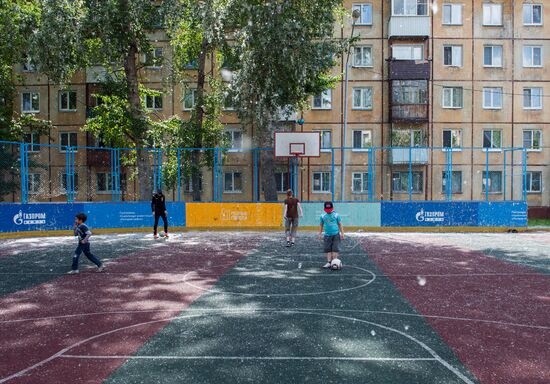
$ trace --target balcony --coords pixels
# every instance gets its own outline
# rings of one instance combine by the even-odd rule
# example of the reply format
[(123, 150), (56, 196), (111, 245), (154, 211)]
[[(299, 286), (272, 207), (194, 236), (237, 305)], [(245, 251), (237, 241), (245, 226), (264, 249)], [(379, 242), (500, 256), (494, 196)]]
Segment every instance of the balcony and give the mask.
[(94, 149), (87, 149), (87, 165), (93, 167), (110, 167), (111, 163), (111, 155), (110, 150)]
[(391, 107), (391, 118), (392, 122), (424, 122), (428, 121), (428, 108), (427, 104), (393, 104)]
[(429, 80), (431, 76), (430, 62), (426, 61), (406, 60), (389, 60), (389, 72), (390, 80)]
[(414, 165), (420, 165), (428, 163), (428, 148), (412, 148), (403, 147), (399, 148), (391, 148), (391, 158), (390, 160), (392, 165), (408, 165), (410, 161)]
[(91, 84), (100, 83), (105, 81), (107, 76), (107, 72), (105, 67), (101, 66), (91, 66), (87, 68), (86, 69), (86, 83)]
[(410, 37), (429, 37), (431, 33), (431, 25), (429, 16), (391, 16), (389, 23), (389, 29), (388, 34), (389, 38)]

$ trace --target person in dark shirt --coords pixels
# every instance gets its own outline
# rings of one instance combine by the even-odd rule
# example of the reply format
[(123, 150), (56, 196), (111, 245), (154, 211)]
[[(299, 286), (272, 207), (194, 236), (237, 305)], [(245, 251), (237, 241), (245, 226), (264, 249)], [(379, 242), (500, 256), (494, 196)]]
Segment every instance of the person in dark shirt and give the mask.
[(83, 213), (78, 213), (75, 217), (75, 223), (73, 228), (74, 232), (74, 235), (78, 237), (78, 245), (73, 256), (72, 269), (67, 274), (78, 274), (79, 272), (78, 266), (79, 262), (79, 257), (83, 252), (87, 258), (97, 266), (99, 272), (104, 271), (105, 267), (98, 258), (91, 253), (89, 240), (92, 234), (88, 226), (84, 224), (87, 219), (87, 215)]
[(163, 218), (164, 228), (164, 236), (168, 239), (168, 225), (167, 212), (165, 202), (165, 197), (162, 192), (159, 188), (153, 196), (151, 204), (152, 214), (155, 218), (154, 223), (154, 238), (157, 239), (158, 237), (157, 229), (158, 229), (159, 218)]
[(285, 221), (287, 248), (295, 244), (296, 234), (299, 220), (299, 216), (303, 218), (302, 208), (300, 202), (297, 198), (293, 197), (293, 192), (289, 189), (287, 192), (287, 197), (284, 202), (284, 217)]

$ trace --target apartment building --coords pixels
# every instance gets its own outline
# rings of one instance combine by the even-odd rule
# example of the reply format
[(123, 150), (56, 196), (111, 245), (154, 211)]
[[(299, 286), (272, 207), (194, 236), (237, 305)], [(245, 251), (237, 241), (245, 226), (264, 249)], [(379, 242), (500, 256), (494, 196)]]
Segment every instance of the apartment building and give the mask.
[[(550, 56), (550, 7), (541, 1), (483, 0), (367, 0), (345, 2), (345, 7), (359, 16), (335, 27), (335, 37), (357, 36), (358, 40), (349, 54), (339, 59), (334, 74), (348, 73), (348, 81), (341, 80), (335, 87), (311, 98), (311, 109), (303, 112), (304, 125), (293, 124), (295, 130), (320, 131), (322, 146), (321, 157), (300, 160), (296, 190), (303, 200), (341, 199), (346, 200), (519, 200), (525, 197), (531, 206), (550, 206), (550, 70), (546, 56)], [(101, 68), (92, 68), (76, 76), (68, 88), (60, 89), (26, 63), (15, 69), (22, 74), (20, 111), (51, 120), (55, 127), (49, 138), (29, 135), (27, 139), (31, 144), (46, 143), (75, 146), (93, 146), (100, 143), (81, 131), (101, 74)], [(232, 149), (226, 153), (216, 175), (212, 169), (203, 170), (202, 191), (204, 199), (239, 200), (261, 199), (255, 153), (248, 150), (254, 133), (250, 127), (243, 127), (233, 111), (225, 109), (223, 119)], [(79, 149), (75, 154), (75, 200), (108, 200), (112, 198), (111, 156), (108, 151)], [(47, 169), (34, 169), (29, 176), (29, 191), (32, 201), (57, 201), (66, 199), (65, 152), (56, 148), (40, 148), (31, 145), (34, 161), (48, 165)], [(163, 91), (162, 95), (148, 97), (145, 104), (160, 117), (188, 116), (194, 104), (193, 68), (188, 69), (191, 80), (188, 86), (167, 90), (164, 81), (166, 69), (153, 63), (143, 70), (143, 82), (147, 87)], [(131, 168), (121, 168), (122, 199), (133, 200), (136, 182)], [(170, 49), (162, 31), (152, 33), (157, 58), (169, 58)], [(276, 179), (281, 194), (290, 185), (289, 164), (283, 161), (278, 164)], [(182, 199), (190, 199), (190, 186), (184, 180), (180, 191)], [(4, 200), (19, 199), (16, 194)]]

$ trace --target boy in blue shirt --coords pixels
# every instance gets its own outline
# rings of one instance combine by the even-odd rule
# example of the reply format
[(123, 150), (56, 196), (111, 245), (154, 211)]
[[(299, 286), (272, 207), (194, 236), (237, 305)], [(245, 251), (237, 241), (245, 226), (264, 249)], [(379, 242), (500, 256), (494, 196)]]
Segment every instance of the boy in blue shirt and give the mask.
[(99, 259), (91, 253), (89, 240), (92, 234), (88, 226), (84, 224), (87, 219), (87, 215), (83, 213), (78, 213), (75, 218), (74, 231), (74, 235), (78, 237), (78, 245), (73, 256), (72, 269), (67, 274), (78, 274), (79, 272), (78, 268), (79, 258), (82, 252), (86, 257), (98, 267), (98, 272), (103, 272), (105, 268)]
[(331, 202), (324, 202), (324, 209), (325, 213), (320, 216), (320, 227), (319, 238), (324, 240), (324, 252), (326, 253), (327, 261), (323, 268), (330, 268), (332, 260), (337, 259), (339, 255), (339, 248), (340, 240), (344, 240), (344, 233), (341, 218), (334, 210), (333, 203)]

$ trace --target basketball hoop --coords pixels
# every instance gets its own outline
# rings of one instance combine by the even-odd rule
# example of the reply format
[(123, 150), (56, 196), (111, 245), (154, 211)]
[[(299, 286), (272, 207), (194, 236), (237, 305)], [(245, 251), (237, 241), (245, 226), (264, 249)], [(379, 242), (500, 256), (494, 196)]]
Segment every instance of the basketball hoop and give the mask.
[(320, 157), (320, 153), (321, 145), (319, 132), (276, 132), (274, 143), (275, 157), (280, 158), (293, 158), (316, 157)]
[(299, 157), (303, 156), (305, 153), (305, 147), (306, 147), (305, 143), (289, 143), (289, 154), (294, 156)]

